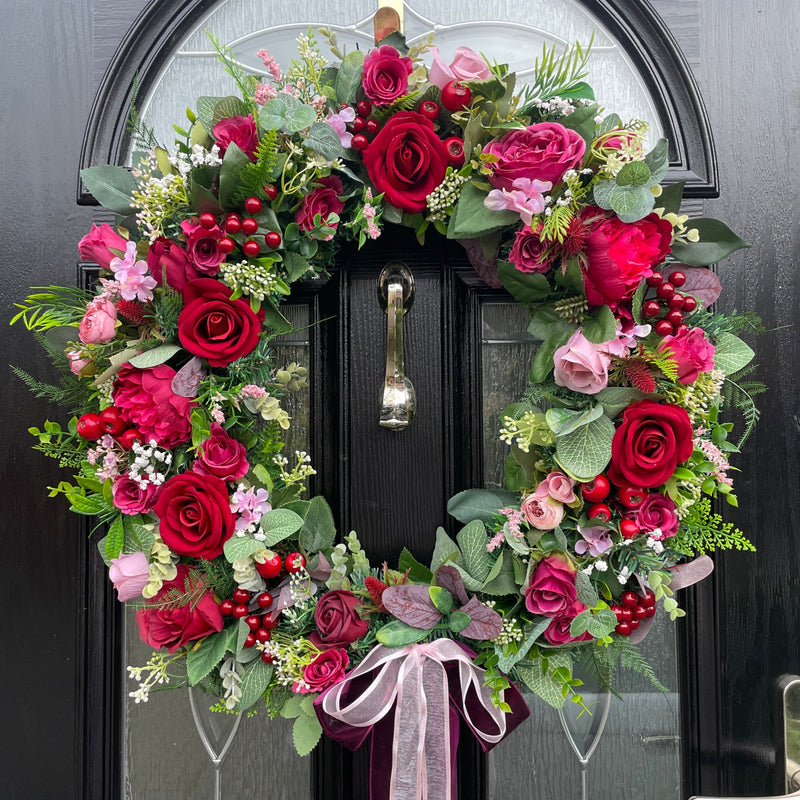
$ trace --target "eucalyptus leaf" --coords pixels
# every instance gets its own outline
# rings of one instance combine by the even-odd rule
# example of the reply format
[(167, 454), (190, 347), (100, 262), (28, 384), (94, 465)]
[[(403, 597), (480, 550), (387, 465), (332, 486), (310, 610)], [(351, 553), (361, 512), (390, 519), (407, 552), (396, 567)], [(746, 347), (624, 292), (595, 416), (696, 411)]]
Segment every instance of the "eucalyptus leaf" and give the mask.
[(602, 405), (596, 404), (587, 409), (575, 410), (560, 408), (551, 408), (547, 410), (545, 415), (548, 426), (558, 436), (569, 434), (590, 423), (603, 415)]
[(618, 186), (625, 186), (629, 185), (638, 186), (645, 186), (649, 187), (653, 182), (651, 179), (651, 171), (648, 165), (645, 161), (632, 161), (627, 163), (621, 168), (616, 177), (616, 182)]
[(723, 371), (726, 375), (731, 375), (745, 367), (753, 358), (755, 353), (746, 343), (731, 333), (725, 332), (716, 337), (715, 343), (714, 362), (715, 367)]
[(514, 493), (498, 489), (469, 489), (456, 494), (448, 501), (447, 508), (449, 514), (465, 524), (475, 520), (480, 520), (484, 522), (493, 522), (500, 509), (514, 505), (518, 500), (518, 496)]
[(131, 214), (132, 206), (132, 194), (137, 188), (137, 181), (128, 170), (122, 167), (107, 165), (100, 165), (81, 170), (80, 175), (87, 189), (103, 207), (114, 212), (127, 216)]
[(700, 238), (699, 242), (673, 242), (672, 253), (675, 258), (682, 263), (691, 266), (707, 266), (722, 260), (737, 250), (750, 247), (748, 243), (737, 236), (725, 224), (718, 220), (706, 218), (689, 219), (686, 225), (688, 229), (697, 229)]
[(653, 210), (655, 199), (649, 188), (642, 186), (624, 186), (616, 185), (609, 194), (609, 202), (612, 209), (623, 223), (633, 223), (647, 216)]
[(304, 146), (320, 154), (329, 161), (344, 157), (345, 151), (338, 134), (327, 122), (319, 122), (312, 125), (307, 134), (303, 142)]
[(261, 531), (267, 537), (260, 547), (270, 547), (291, 536), (304, 526), (304, 519), (292, 511), (286, 508), (276, 508), (266, 513), (261, 519), (259, 525)]
[(274, 665), (266, 663), (259, 657), (246, 667), (241, 684), (242, 695), (238, 707), (240, 711), (245, 711), (254, 705), (264, 693), (268, 687), (274, 670)]
[(598, 418), (573, 432), (556, 437), (556, 459), (559, 465), (572, 477), (580, 481), (588, 481), (603, 471), (609, 463), (611, 456), (611, 445), (615, 430), (614, 425), (608, 417), (602, 414)]
[(173, 344), (163, 344), (146, 351), (129, 359), (130, 364), (139, 369), (145, 369), (154, 367), (164, 363), (170, 358), (182, 349), (179, 345)]
[(246, 535), (242, 537), (234, 536), (227, 540), (223, 546), (223, 553), (230, 564), (237, 560), (247, 558), (259, 550), (264, 549), (270, 546), (264, 542), (256, 540), (251, 535)]
[(466, 571), (479, 581), (483, 581), (488, 574), (491, 567), (490, 560), (490, 555), (487, 550), (488, 538), (485, 526), (480, 520), (473, 520), (458, 533), (456, 538), (461, 551)]
[(420, 641), (429, 634), (429, 630), (417, 628), (411, 626), (399, 620), (393, 620), (387, 624), (377, 632), (376, 637), (379, 642), (390, 647), (400, 647)]
[(611, 204), (610, 200), (612, 191), (617, 184), (612, 180), (606, 179), (601, 179), (595, 185), (592, 190), (595, 204), (599, 207), (605, 210), (611, 210)]

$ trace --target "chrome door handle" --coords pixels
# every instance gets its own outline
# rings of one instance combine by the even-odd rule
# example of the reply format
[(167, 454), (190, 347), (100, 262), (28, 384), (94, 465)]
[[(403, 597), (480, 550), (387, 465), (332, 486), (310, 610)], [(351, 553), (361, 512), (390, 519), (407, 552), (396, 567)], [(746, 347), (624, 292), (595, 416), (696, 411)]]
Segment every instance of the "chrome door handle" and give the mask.
[(414, 293), (414, 280), (411, 272), (406, 265), (400, 262), (390, 262), (382, 270), (378, 280), (378, 299), (387, 315), (387, 341), (385, 375), (381, 393), (381, 407), (379, 425), (397, 431), (405, 429), (409, 424), (416, 410), (416, 395), (412, 382), (405, 374), (403, 339), (403, 319), (413, 303)]

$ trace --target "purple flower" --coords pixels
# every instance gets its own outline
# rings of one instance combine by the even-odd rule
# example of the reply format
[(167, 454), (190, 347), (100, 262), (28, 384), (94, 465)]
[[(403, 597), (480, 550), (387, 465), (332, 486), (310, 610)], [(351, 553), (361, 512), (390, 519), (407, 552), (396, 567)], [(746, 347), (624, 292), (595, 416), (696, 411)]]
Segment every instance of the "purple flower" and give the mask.
[(326, 121), (337, 133), (344, 148), (350, 148), (353, 134), (347, 131), (346, 125), (355, 119), (355, 110), (351, 107), (342, 108), (338, 113), (329, 113), (329, 117)]
[(592, 526), (585, 528), (578, 527), (578, 531), (583, 538), (583, 541), (577, 541), (574, 548), (576, 553), (583, 555), (587, 553), (593, 557), (597, 557), (606, 552), (611, 548), (612, 542), (609, 536), (610, 529), (604, 526)]

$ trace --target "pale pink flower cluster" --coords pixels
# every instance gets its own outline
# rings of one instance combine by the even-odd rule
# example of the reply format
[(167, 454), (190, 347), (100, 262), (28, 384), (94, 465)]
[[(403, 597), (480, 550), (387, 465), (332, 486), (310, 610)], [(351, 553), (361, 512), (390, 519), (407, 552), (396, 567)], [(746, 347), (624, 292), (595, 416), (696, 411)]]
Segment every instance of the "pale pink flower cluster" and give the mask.
[(511, 190), (503, 189), (492, 189), (484, 200), (485, 207), (494, 211), (509, 210), (518, 212), (523, 223), (527, 226), (531, 226), (533, 216), (542, 213), (545, 208), (545, 201), (543, 193), (551, 189), (553, 184), (549, 181), (543, 181), (522, 177), (513, 181)]
[(222, 424), (224, 423), (226, 418), (221, 406), (221, 401), (225, 399), (222, 395), (218, 394), (210, 398), (212, 407), (210, 413), (212, 420), (217, 423)]
[(231, 497), (230, 511), (239, 515), (235, 524), (235, 530), (240, 531), (253, 530), (264, 514), (271, 510), (271, 505), (268, 501), (269, 491), (260, 488), (256, 490), (252, 487), (245, 489), (244, 485), (240, 484), (237, 490)]
[(255, 399), (266, 397), (268, 394), (267, 390), (256, 385), (245, 385), (240, 389), (239, 394), (240, 397), (248, 398), (257, 398)]
[(129, 241), (126, 246), (126, 253), (124, 258), (115, 257), (110, 262), (110, 268), (114, 273), (116, 280), (119, 284), (119, 292), (122, 299), (129, 301), (138, 300), (143, 303), (153, 299), (153, 290), (157, 285), (155, 279), (148, 274), (148, 267), (145, 261), (136, 259), (136, 243)]
[(276, 81), (280, 81), (282, 76), (281, 69), (279, 65), (266, 49), (261, 49), (256, 54), (262, 61), (272, 77)]
[(714, 471), (712, 474), (719, 482), (730, 486), (733, 485), (733, 480), (725, 473), (730, 466), (728, 459), (724, 452), (717, 447), (713, 442), (700, 436), (704, 429), (698, 429), (698, 435), (694, 440), (695, 447), (703, 452), (706, 457), (714, 466)]
[[(499, 512), (508, 518), (507, 524), (510, 535), (516, 538), (524, 538), (524, 533), (521, 531), (520, 526), (524, 519), (521, 511), (511, 508), (502, 508)], [(487, 545), (487, 549), (490, 553), (501, 546), (505, 538), (503, 528), (494, 535), (494, 536)]]
[(111, 435), (104, 434), (97, 442), (95, 447), (88, 450), (86, 458), (89, 464), (93, 466), (100, 464), (101, 466), (96, 475), (99, 480), (104, 481), (109, 478), (116, 478), (120, 473), (118, 468), (120, 463), (122, 454), (118, 445)]
[(259, 83), (254, 93), (254, 100), (258, 105), (263, 105), (270, 100), (276, 97), (277, 93), (274, 87), (270, 84)]

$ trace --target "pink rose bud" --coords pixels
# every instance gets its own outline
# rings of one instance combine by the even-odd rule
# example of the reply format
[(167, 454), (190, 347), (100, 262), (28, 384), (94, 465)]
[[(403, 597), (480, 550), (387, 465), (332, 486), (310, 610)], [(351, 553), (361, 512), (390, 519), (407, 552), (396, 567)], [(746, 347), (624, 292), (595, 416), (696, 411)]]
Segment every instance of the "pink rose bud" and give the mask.
[(548, 474), (544, 480), (536, 487), (535, 496), (542, 498), (549, 497), (558, 502), (563, 503), (573, 503), (576, 499), (574, 492), (575, 480), (558, 471), (555, 471)]
[(521, 505), (521, 509), (526, 519), (531, 526), (539, 530), (553, 530), (560, 524), (564, 517), (564, 509), (562, 504), (553, 500), (549, 497), (538, 497), (534, 494), (527, 497)]
[(470, 48), (461, 46), (456, 49), (453, 61), (448, 67), (442, 58), (437, 47), (429, 47), (430, 51), (433, 55), (433, 63), (429, 71), (429, 82), (442, 89), (453, 80), (463, 82), (477, 80), (485, 80), (489, 78), (491, 73), (488, 65), (483, 58)]
[(123, 602), (135, 598), (141, 598), (143, 589), (149, 583), (149, 562), (143, 551), (131, 554), (122, 554), (118, 557), (111, 560), (111, 565), (109, 569), (109, 576), (112, 581), (117, 592), (119, 601)]
[(120, 236), (108, 223), (104, 223), (100, 226), (93, 224), (89, 234), (83, 237), (78, 245), (80, 255), (83, 260), (94, 262), (107, 270), (112, 259), (118, 256), (118, 253), (111, 252), (111, 248), (124, 253), (126, 249), (127, 240)]

